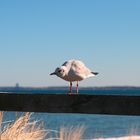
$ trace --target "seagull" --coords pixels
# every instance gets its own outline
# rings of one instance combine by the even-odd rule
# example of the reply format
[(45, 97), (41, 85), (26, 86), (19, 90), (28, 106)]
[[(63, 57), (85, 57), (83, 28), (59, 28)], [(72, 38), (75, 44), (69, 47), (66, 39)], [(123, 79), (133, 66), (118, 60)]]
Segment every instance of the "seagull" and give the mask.
[(89, 68), (88, 69), (82, 61), (78, 60), (68, 60), (70, 61), (66, 61), (63, 65), (62, 63), (62, 66), (56, 68), (54, 72), (49, 75), (55, 75), (66, 81), (70, 82), (70, 94), (72, 94), (72, 82), (76, 82), (75, 81), (77, 82), (76, 87), (76, 91), (78, 95), (78, 82), (90, 77), (93, 77), (99, 73), (97, 72), (92, 72)]

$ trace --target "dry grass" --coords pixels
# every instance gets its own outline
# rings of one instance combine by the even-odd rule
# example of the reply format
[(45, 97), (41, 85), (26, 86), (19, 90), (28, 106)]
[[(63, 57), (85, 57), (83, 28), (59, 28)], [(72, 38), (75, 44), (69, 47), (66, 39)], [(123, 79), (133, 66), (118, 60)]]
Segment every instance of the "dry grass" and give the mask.
[[(0, 114), (0, 140), (84, 140), (82, 138), (84, 131), (84, 127), (69, 127), (71, 128), (64, 127), (60, 128), (60, 130), (59, 132), (54, 130), (45, 130), (42, 124), (36, 121), (31, 121), (31, 115), (28, 113), (26, 113), (18, 118), (13, 122), (11, 123), (6, 123), (8, 124), (3, 127), (1, 126), (3, 125), (2, 121), (3, 117), (3, 113), (1, 111)], [(129, 137), (115, 138), (111, 138), (105, 139), (101, 138), (95, 140), (97, 140), (140, 140), (140, 136), (127, 136)], [(94, 140), (96, 139), (91, 139)]]
[(0, 140), (44, 140), (46, 135), (46, 133), (44, 129), (43, 130), (41, 125), (37, 125), (37, 122), (33, 121), (34, 122), (29, 122), (30, 118), (30, 114), (28, 113), (27, 113), (23, 116), (19, 117), (16, 121), (11, 124), (10, 123), (5, 126), (4, 127), (2, 130), (2, 120), (3, 116), (2, 114), (4, 113), (0, 112), (0, 130), (1, 128), (0, 136)]
[(4, 113), (0, 112), (0, 140), (81, 140), (84, 131), (83, 127), (79, 127), (75, 128), (71, 127), (72, 128), (66, 128), (64, 127), (60, 129), (60, 132), (53, 130), (45, 130), (42, 125), (42, 122), (40, 126), (37, 121), (30, 121), (31, 119), (30, 120), (31, 115), (28, 113), (26, 113), (18, 118), (12, 123), (8, 123), (3, 129), (2, 124), (3, 114)]
[(80, 128), (76, 127), (78, 128), (72, 128), (74, 127), (68, 128), (63, 127), (60, 129), (60, 133), (59, 140), (81, 140), (84, 132), (84, 127), (78, 127)]

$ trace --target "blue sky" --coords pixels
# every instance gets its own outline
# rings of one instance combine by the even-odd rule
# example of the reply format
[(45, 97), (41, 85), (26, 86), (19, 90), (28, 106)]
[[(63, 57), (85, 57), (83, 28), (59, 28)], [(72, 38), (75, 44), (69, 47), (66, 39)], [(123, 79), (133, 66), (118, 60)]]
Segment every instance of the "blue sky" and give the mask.
[(140, 10), (139, 6), (140, 2), (139, 0), (74, 0), (67, 1), (61, 0), (10, 0), (1, 0), (0, 3), (0, 86), (14, 86), (17, 82), (22, 86), (67, 86), (68, 83), (56, 77), (50, 77), (49, 74), (51, 72), (65, 61), (69, 59), (81, 59), (91, 70), (100, 72), (98, 76), (94, 78), (87, 79), (79, 83), (82, 86), (98, 86), (121, 85), (127, 85), (140, 86)]

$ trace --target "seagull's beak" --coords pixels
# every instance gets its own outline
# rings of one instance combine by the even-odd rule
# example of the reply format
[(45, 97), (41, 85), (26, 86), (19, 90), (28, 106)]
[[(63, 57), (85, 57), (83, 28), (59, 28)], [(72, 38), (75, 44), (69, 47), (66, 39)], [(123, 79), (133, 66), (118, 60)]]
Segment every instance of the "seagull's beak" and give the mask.
[(56, 75), (56, 73), (54, 72), (49, 75)]

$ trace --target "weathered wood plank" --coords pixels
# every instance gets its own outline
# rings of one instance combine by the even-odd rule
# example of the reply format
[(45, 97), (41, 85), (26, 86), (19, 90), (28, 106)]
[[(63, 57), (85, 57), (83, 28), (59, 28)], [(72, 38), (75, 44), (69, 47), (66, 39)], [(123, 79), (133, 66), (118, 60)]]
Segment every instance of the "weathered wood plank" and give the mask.
[(120, 115), (140, 115), (140, 96), (133, 96), (103, 95), (74, 95), (54, 94), (26, 94), (6, 93), (0, 93), (0, 110), (3, 111), (12, 111), (33, 112), (38, 112), (59, 113), (74, 113), (95, 114), (101, 114)]

